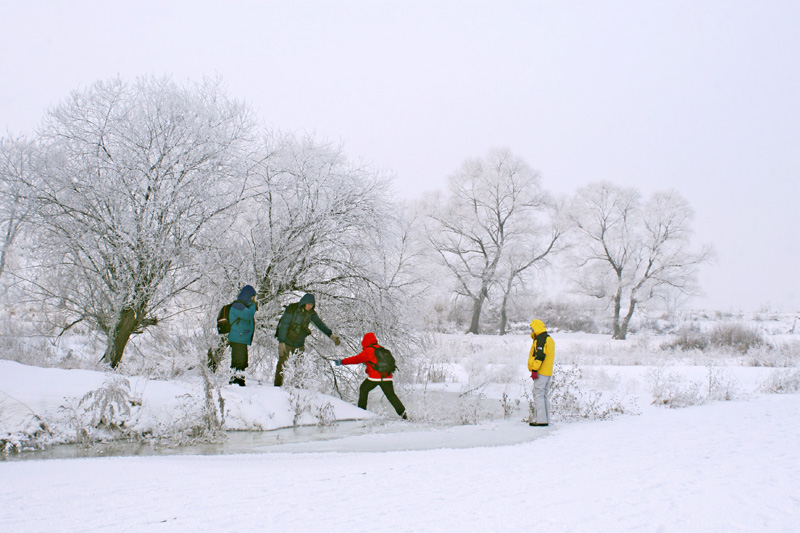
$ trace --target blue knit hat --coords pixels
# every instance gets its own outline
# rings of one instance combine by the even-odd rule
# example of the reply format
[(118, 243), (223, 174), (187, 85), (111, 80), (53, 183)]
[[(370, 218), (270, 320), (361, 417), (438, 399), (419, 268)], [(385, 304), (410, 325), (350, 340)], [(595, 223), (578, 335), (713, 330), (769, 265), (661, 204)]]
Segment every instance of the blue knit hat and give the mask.
[(254, 288), (250, 285), (245, 285), (241, 290), (237, 298), (238, 301), (245, 302), (249, 302), (251, 298), (255, 296), (256, 292)]

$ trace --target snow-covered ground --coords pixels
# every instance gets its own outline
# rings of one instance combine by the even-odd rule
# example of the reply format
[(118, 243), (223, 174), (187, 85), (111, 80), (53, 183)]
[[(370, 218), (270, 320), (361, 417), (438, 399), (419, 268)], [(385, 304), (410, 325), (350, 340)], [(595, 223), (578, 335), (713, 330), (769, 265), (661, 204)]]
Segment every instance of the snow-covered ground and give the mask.
[[(396, 419), (373, 392), (369, 403), (379, 414), (365, 413), (346, 402), (327, 396), (288, 391), (253, 382), (246, 387), (223, 387), (226, 429), (258, 431), (232, 431), (225, 443), (161, 448), (140, 444), (99, 447), (55, 446), (45, 452), (10, 454), (0, 464), (0, 523), (3, 531), (543, 531), (800, 531), (800, 394), (770, 394), (777, 375), (797, 377), (797, 369), (747, 366), (735, 357), (718, 366), (697, 365), (679, 358), (657, 364), (642, 364), (632, 350), (623, 354), (628, 364), (601, 364), (612, 356), (597, 337), (561, 335), (558, 346), (564, 359), (592, 361), (581, 366), (580, 388), (616, 397), (627, 413), (608, 420), (559, 420), (547, 428), (532, 428), (522, 421), (527, 412), (524, 400), (504, 418), (499, 399), (504, 392), (513, 396), (524, 383), (515, 377), (485, 386), (474, 405), (489, 414), (473, 424), (442, 424), (422, 415), (408, 423)], [(198, 377), (163, 382), (122, 376), (92, 371), (38, 368), (0, 359), (0, 439), (30, 435), (43, 420), (54, 443), (83, 419), (102, 414), (101, 401), (128, 400), (130, 413), (104, 412), (125, 421), (128, 430), (154, 435), (180, 427), (178, 419), (197, 420), (204, 390)], [(453, 382), (428, 384), (424, 394), (407, 386), (399, 390), (411, 413), (429, 412), (433, 404), (476, 401), (463, 391), (487, 376), (505, 375), (520, 361), (519, 375), (524, 375), (525, 339), (470, 338), (470, 365), (451, 357)], [(685, 408), (666, 409), (667, 401), (690, 393), (707, 397)], [(330, 419), (319, 425), (322, 406)]]
[[(209, 456), (126, 457), (0, 463), (0, 520), (5, 531), (429, 531), (786, 531), (798, 531), (800, 516), (800, 395), (766, 395), (746, 401), (721, 402), (678, 410), (657, 410), (607, 421), (558, 425), (547, 429), (530, 428), (529, 442), (512, 445), (461, 449), (438, 448), (425, 451), (276, 453)], [(489, 424), (490, 431), (509, 431), (510, 423)], [(455, 430), (449, 435), (453, 442), (468, 437)], [(361, 450), (358, 437), (352, 437), (352, 448)], [(485, 432), (485, 427), (470, 427), (466, 432)], [(396, 434), (381, 437), (392, 442)]]

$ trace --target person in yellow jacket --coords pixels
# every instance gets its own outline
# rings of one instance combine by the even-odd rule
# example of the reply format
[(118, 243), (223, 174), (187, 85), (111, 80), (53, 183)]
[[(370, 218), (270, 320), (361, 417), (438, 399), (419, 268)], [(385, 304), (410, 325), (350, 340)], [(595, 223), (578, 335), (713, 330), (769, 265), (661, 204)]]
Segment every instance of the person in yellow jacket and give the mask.
[(533, 342), (528, 359), (528, 369), (531, 373), (533, 384), (534, 411), (535, 419), (530, 422), (529, 426), (549, 426), (549, 390), (552, 377), (555, 348), (554, 340), (548, 335), (544, 322), (537, 319), (531, 322), (530, 326), (532, 330), (531, 336)]

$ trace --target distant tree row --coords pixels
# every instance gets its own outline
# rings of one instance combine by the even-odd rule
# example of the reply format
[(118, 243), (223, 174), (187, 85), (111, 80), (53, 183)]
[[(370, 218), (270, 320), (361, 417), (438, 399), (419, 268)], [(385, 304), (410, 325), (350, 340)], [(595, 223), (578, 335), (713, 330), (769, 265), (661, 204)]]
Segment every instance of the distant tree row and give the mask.
[(389, 197), (390, 180), (381, 171), (349, 159), (339, 147), (297, 134), (265, 130), (254, 121), (246, 105), (229, 97), (215, 79), (180, 85), (168, 78), (143, 77), (131, 83), (115, 78), (76, 92), (47, 112), (34, 137), (0, 137), (0, 276), (26, 298), (58, 313), (62, 332), (81, 322), (106, 337), (105, 362), (116, 368), (132, 335), (193, 308), (207, 313), (246, 282), (257, 288), (262, 327), (273, 322), (284, 304), (301, 292), (316, 292), (326, 303), (338, 331), (380, 330), (384, 334), (402, 335), (409, 316), (431, 302), (430, 294), (448, 291), (471, 304), (470, 332), (479, 333), (485, 303), (497, 301), (500, 334), (506, 333), (510, 298), (530, 291), (532, 275), (556, 268), (578, 292), (606, 302), (612, 310), (614, 338), (624, 338), (635, 309), (672, 291), (694, 292), (697, 266), (710, 258), (710, 248), (690, 251), (691, 208), (676, 192), (660, 193), (643, 202), (638, 192), (604, 183), (587, 186), (571, 199), (555, 199), (542, 189), (540, 176), (523, 160), (507, 150), (492, 150), (486, 157), (467, 160), (450, 178), (448, 190), (410, 210)]
[(426, 237), (440, 264), (448, 274), (458, 295), (468, 300), (472, 309), (468, 332), (479, 333), (483, 306), (493, 290), (499, 301), (499, 334), (506, 333), (508, 299), (514, 293), (525, 293), (535, 288), (532, 275), (553, 269), (570, 291), (597, 300), (608, 310), (614, 339), (624, 339), (637, 307), (671, 299), (677, 294), (696, 294), (697, 267), (713, 258), (713, 251), (709, 245), (694, 251), (691, 241), (692, 208), (677, 191), (659, 192), (644, 200), (636, 189), (620, 187), (607, 182), (595, 183), (582, 188), (571, 198), (555, 199), (541, 188), (539, 175), (525, 161), (506, 150), (491, 150), (486, 157), (468, 160), (450, 177), (448, 194), (436, 198), (427, 205)]

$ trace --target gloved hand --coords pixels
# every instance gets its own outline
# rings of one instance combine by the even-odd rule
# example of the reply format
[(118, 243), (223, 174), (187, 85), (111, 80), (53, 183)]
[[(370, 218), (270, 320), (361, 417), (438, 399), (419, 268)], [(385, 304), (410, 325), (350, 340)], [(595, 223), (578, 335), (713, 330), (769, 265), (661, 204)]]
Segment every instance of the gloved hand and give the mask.
[(531, 379), (535, 381), (536, 380), (540, 377), (536, 371), (532, 371), (531, 374)]
[(333, 341), (336, 346), (339, 346), (341, 341), (339, 336), (335, 335), (336, 334), (331, 334), (329, 338)]
[(337, 359), (338, 360), (334, 360), (334, 365), (337, 366), (342, 366), (342, 364), (341, 360)]

